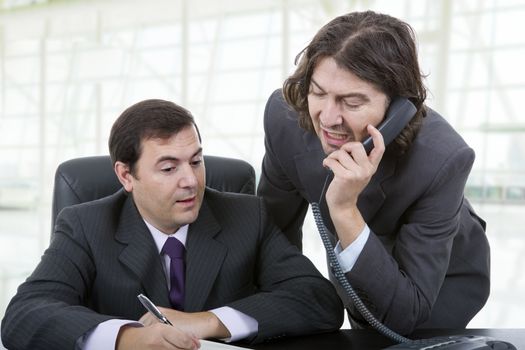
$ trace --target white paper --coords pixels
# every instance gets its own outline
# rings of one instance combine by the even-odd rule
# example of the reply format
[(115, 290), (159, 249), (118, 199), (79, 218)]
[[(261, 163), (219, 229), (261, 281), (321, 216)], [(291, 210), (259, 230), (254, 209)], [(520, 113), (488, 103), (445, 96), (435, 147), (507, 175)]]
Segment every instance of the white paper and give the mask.
[(224, 343), (215, 342), (204, 340), (200, 340), (200, 344), (201, 344), (200, 350), (228, 350), (228, 349), (232, 350), (236, 349), (243, 350), (252, 350), (254, 349), (250, 349), (231, 345)]

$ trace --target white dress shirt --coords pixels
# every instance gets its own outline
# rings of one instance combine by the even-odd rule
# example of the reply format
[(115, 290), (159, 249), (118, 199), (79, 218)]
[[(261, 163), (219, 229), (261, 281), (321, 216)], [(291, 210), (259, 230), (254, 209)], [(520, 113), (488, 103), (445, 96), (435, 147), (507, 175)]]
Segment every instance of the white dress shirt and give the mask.
[(334, 250), (340, 265), (344, 273), (351, 271), (363, 249), (369, 237), (370, 233), (369, 227), (365, 224), (364, 228), (355, 241), (348, 245), (343, 251), (339, 241), (338, 241)]

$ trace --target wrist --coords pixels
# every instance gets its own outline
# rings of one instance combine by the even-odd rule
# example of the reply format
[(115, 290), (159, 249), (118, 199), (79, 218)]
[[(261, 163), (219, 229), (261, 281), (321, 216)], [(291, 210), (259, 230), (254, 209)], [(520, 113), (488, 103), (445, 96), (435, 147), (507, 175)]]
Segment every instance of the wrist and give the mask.
[(200, 316), (202, 320), (203, 324), (203, 331), (202, 338), (212, 338), (219, 339), (230, 338), (231, 334), (225, 326), (215, 314), (211, 312), (207, 311), (208, 312), (202, 312)]
[(334, 210), (332, 215), (332, 211), (330, 211), (330, 215), (338, 236), (342, 248), (344, 249), (353, 242), (354, 242), (363, 230), (366, 224), (357, 206), (353, 206), (348, 208), (339, 210)]
[(120, 328), (120, 329), (116, 339), (115, 346), (115, 350), (122, 350), (127, 349), (125, 350), (133, 349), (133, 344), (136, 344), (136, 341), (140, 335), (141, 329), (144, 327), (137, 327), (125, 325)]

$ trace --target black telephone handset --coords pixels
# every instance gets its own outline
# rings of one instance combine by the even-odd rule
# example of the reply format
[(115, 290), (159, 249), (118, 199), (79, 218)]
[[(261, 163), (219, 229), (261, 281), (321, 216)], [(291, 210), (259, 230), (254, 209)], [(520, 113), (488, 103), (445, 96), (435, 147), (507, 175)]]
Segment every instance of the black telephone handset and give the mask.
[[(334, 173), (329, 172), (325, 180), (319, 201), (311, 203), (314, 219), (327, 254), (330, 270), (358, 311), (369, 324), (381, 334), (390, 338), (400, 344), (384, 348), (393, 350), (410, 349), (448, 349), (452, 350), (495, 349), (497, 347), (484, 347), (494, 345), (499, 346), (503, 349), (516, 349), (512, 344), (494, 339), (489, 337), (461, 335), (436, 337), (427, 339), (413, 340), (404, 337), (391, 330), (380, 322), (368, 309), (361, 300), (350, 284), (343, 271), (335, 254), (333, 246), (329, 236), (335, 237), (326, 227), (321, 216), (320, 204), (324, 197), (325, 192)], [(385, 146), (394, 140), (416, 114), (417, 110), (413, 103), (403, 97), (397, 97), (391, 103), (386, 114), (385, 118), (378, 128), (383, 136)], [(373, 148), (372, 137), (368, 137), (362, 143), (368, 155)]]
[[(383, 136), (385, 146), (387, 145), (395, 139), (415, 115), (417, 110), (414, 104), (405, 97), (397, 97), (391, 102), (386, 114), (385, 118), (383, 121), (377, 128)], [(370, 136), (363, 140), (362, 142), (367, 154), (369, 154), (373, 148), (373, 144), (372, 137)]]

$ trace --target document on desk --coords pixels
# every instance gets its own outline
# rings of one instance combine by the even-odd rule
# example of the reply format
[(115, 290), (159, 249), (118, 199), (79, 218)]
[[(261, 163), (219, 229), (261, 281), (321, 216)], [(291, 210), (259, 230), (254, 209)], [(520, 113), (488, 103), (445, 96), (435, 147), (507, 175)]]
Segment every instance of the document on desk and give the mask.
[(200, 350), (236, 350), (234, 349), (243, 350), (253, 350), (247, 348), (239, 347), (223, 343), (216, 342), (204, 340), (200, 340), (200, 344), (201, 344)]

